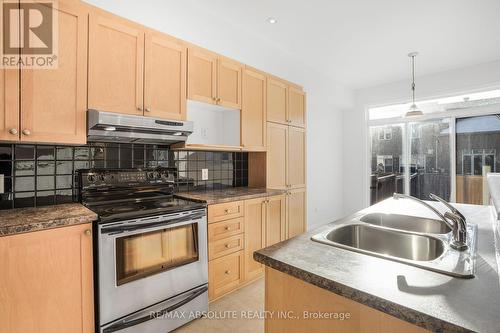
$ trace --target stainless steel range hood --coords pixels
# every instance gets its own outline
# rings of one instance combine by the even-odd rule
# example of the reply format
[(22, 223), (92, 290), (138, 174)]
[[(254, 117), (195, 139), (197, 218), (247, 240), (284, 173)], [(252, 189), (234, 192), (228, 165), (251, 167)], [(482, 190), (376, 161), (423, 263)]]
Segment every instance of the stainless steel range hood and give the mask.
[(193, 122), (187, 121), (170, 120), (155, 118), (114, 113), (106, 112), (90, 109), (87, 116), (88, 124), (88, 141), (109, 142), (136, 143), (163, 144), (168, 145), (180, 142), (185, 142), (187, 138), (193, 131)]

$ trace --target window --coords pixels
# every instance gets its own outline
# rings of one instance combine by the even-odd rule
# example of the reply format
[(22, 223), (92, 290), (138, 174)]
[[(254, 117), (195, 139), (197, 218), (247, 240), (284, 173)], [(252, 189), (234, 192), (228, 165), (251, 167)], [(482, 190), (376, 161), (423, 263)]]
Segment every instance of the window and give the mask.
[(392, 140), (392, 129), (390, 128), (384, 128), (379, 130), (379, 140)]

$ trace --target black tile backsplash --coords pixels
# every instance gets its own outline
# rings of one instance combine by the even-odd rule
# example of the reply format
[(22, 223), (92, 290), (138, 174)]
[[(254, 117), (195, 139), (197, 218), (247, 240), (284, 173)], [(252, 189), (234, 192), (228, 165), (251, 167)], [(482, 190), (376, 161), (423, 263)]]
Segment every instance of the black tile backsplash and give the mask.
[[(0, 209), (41, 206), (72, 202), (76, 199), (75, 179), (74, 181), (75, 170), (91, 168), (149, 168), (169, 166), (178, 168), (177, 191), (187, 191), (231, 187), (248, 186), (248, 153), (239, 152), (173, 151), (163, 146), (134, 144), (94, 143), (87, 146), (78, 147), (42, 145), (0, 144), (0, 173), (5, 176), (4, 187), (5, 193), (0, 195)], [(208, 169), (208, 180), (202, 180), (202, 168)]]

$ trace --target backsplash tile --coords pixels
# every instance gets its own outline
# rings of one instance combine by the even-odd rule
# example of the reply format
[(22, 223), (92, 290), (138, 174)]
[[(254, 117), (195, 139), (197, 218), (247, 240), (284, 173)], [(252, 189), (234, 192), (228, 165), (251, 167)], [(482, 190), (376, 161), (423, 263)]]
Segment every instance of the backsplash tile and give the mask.
[[(0, 209), (41, 206), (72, 202), (76, 199), (76, 193), (74, 176), (75, 170), (91, 168), (148, 168), (173, 166), (178, 168), (177, 192), (210, 189), (220, 189), (226, 187), (248, 186), (248, 153), (215, 152), (201, 151), (172, 151), (164, 146), (138, 144), (95, 143), (85, 146), (59, 146), (45, 145), (0, 144), (0, 173), (5, 175), (5, 193), (0, 195)], [(202, 180), (201, 172), (203, 168), (208, 169), (208, 180)]]

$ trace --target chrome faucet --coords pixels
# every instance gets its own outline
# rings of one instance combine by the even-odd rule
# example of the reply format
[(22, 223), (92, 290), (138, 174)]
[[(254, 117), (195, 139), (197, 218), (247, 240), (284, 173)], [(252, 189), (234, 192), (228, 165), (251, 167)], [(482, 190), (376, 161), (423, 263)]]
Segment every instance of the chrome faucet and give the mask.
[(435, 208), (430, 205), (424, 201), (412, 196), (407, 195), (398, 193), (394, 193), (393, 196), (394, 199), (411, 199), (421, 204), (429, 209), (435, 213), (453, 232), (453, 238), (449, 246), (456, 250), (461, 251), (467, 249), (466, 238), (467, 240), (467, 225), (465, 217), (454, 207), (447, 202), (443, 199), (434, 194), (430, 193), (430, 198), (438, 201), (442, 203), (451, 210), (451, 212), (447, 212), (443, 215)]

